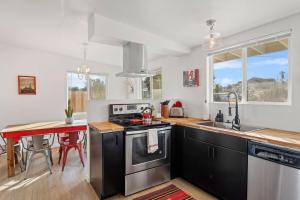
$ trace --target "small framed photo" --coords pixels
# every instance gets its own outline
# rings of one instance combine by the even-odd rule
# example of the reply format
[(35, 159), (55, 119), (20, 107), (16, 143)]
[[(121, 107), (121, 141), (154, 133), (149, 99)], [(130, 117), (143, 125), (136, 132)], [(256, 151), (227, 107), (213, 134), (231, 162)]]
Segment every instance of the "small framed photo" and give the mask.
[(18, 91), (19, 95), (36, 95), (36, 77), (34, 76), (18, 76)]

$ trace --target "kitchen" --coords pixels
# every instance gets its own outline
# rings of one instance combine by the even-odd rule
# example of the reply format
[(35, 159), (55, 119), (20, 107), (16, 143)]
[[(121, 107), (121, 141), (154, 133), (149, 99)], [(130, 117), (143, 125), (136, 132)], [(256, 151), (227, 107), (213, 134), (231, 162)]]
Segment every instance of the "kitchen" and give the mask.
[[(298, 199), (299, 173), (299, 132), (298, 113), (300, 109), (298, 90), (300, 72), (298, 67), (299, 63), (299, 3), (295, 1), (278, 2), (270, 8), (270, 0), (246, 2), (232, 1), (225, 3), (213, 1), (193, 1), (188, 4), (179, 1), (151, 2), (89, 1), (62, 1), (28, 2), (13, 1), (1, 3), (1, 27), (0, 42), (1, 84), (5, 89), (0, 99), (0, 131), (3, 137), (0, 141), (1, 147), (12, 146), (10, 135), (29, 132), (28, 127), (8, 127), (9, 125), (24, 124), (36, 125), (43, 122), (65, 121), (65, 111), (68, 107), (68, 99), (72, 99), (70, 108), (75, 109), (73, 125), (57, 124), (47, 125), (47, 135), (52, 136), (49, 140), (53, 155), (52, 175), (48, 170), (48, 166), (43, 157), (34, 156), (27, 177), (13, 156), (16, 148), (0, 155), (1, 162), (0, 199), (19, 199), (26, 194), (28, 199), (61, 198), (79, 199), (116, 198), (139, 198), (173, 185), (180, 190), (178, 194), (189, 195), (195, 199), (260, 199)], [(132, 148), (143, 144), (145, 159), (155, 160), (163, 154), (163, 165), (150, 161), (150, 167), (141, 169), (127, 165), (127, 139), (136, 134), (126, 134), (132, 127), (123, 124), (126, 116), (131, 119), (143, 120), (141, 113), (147, 107), (153, 107), (144, 112), (152, 111), (153, 119), (146, 113), (143, 119), (156, 123), (153, 129), (167, 128), (157, 135), (166, 134), (164, 143), (158, 142), (158, 151), (146, 154), (148, 137), (131, 144)], [(60, 143), (56, 135), (76, 130), (80, 132), (83, 160), (82, 164), (77, 151), (59, 154)], [(133, 192), (127, 192), (126, 177), (139, 172), (152, 173), (159, 166), (164, 166), (164, 175), (160, 175), (161, 182), (150, 184), (149, 176), (135, 179)], [(18, 90), (18, 83), (28, 76), (35, 76), (35, 95), (21, 95)], [(217, 36), (217, 45), (211, 49), (204, 46), (210, 39), (207, 35)], [(175, 109), (180, 118), (168, 118), (167, 111), (171, 114)], [(108, 144), (118, 144), (119, 149), (105, 149)], [(30, 127), (32, 132), (37, 131), (46, 135), (46, 130)], [(162, 108), (161, 102), (168, 100), (168, 109)], [(109, 184), (107, 196), (101, 184)], [(102, 159), (108, 159), (108, 172), (105, 163), (101, 166)], [(212, 123), (208, 120), (225, 122), (234, 120), (234, 124), (218, 122)], [(276, 92), (267, 90), (278, 85)], [(80, 94), (85, 99), (84, 103), (78, 100)], [(45, 197), (31, 191), (42, 191)], [(139, 70), (139, 78), (131, 77)], [(144, 63), (138, 67), (130, 62)], [(181, 102), (183, 109), (173, 104)], [(114, 112), (113, 106), (123, 110)], [(16, 175), (8, 178), (8, 171)], [(287, 178), (279, 181), (279, 174)], [(20, 139), (19, 146), (26, 152)], [(259, 179), (266, 176), (273, 179), (267, 183), (268, 178)], [(107, 183), (105, 177), (113, 176)], [(95, 186), (93, 180), (95, 176), (98, 181)], [(270, 169), (267, 173), (258, 169)], [(261, 188), (268, 192), (259, 193)], [(257, 10), (255, 16), (251, 10)], [(228, 92), (235, 92), (228, 97)], [(60, 154), (62, 161), (58, 164)]]

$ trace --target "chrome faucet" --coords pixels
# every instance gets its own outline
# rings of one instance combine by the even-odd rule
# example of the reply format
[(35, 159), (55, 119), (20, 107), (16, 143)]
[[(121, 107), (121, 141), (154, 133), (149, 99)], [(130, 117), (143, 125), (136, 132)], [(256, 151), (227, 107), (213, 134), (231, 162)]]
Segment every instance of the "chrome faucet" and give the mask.
[(232, 129), (235, 130), (240, 130), (240, 121), (238, 111), (238, 94), (234, 91), (228, 93), (228, 101), (229, 105), (228, 110), (228, 115), (231, 116), (232, 116), (230, 101), (230, 96), (233, 94), (235, 97), (236, 104), (235, 107), (235, 117), (232, 121)]

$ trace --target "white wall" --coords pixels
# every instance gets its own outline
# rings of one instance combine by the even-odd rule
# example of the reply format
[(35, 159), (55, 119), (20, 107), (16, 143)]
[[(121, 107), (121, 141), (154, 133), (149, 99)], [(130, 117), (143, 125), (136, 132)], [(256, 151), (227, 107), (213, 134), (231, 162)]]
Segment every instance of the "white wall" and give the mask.
[[(63, 111), (66, 105), (66, 72), (76, 70), (75, 64), (80, 64), (80, 60), (73, 58), (36, 50), (25, 49), (1, 44), (0, 49), (0, 84), (2, 88), (0, 99), (0, 129), (8, 124), (23, 123), (35, 121), (56, 120), (64, 120), (64, 115)], [(300, 69), (300, 15), (296, 15), (285, 19), (246, 31), (224, 39), (224, 46), (228, 46), (233, 44), (269, 34), (293, 28), (290, 51), (290, 60), (292, 79), (292, 106), (285, 106), (247, 105), (241, 105), (240, 114), (243, 123), (290, 130), (300, 131), (300, 125), (298, 122), (298, 113), (300, 110)], [(205, 103), (206, 95), (206, 53), (201, 50), (201, 48), (195, 48), (190, 54), (179, 57), (165, 57), (149, 63), (150, 68), (162, 68), (163, 78), (163, 99), (178, 99), (183, 101), (188, 115), (194, 117), (201, 117), (210, 112), (213, 119), (218, 109), (222, 109), (226, 114), (227, 110), (227, 104), (210, 104), (209, 108)], [(125, 83), (125, 79), (113, 76), (122, 69), (95, 63), (91, 63), (92, 73), (109, 73), (109, 98), (114, 100), (89, 102), (88, 106), (89, 120), (107, 120), (107, 105), (110, 103), (128, 102), (128, 100), (118, 101), (116, 99), (125, 99), (127, 89)], [(17, 90), (17, 75), (33, 75), (37, 76), (37, 96), (19, 96)], [(200, 68), (200, 87), (190, 88), (183, 87), (183, 70)], [(138, 101), (132, 100), (130, 102), (136, 102)]]
[[(64, 110), (67, 102), (67, 86), (66, 73), (69, 71), (76, 71), (77, 66), (81, 63), (80, 59), (73, 58), (38, 50), (25, 49), (8, 45), (0, 44), (0, 83), (2, 90), (0, 96), (0, 130), (9, 124), (25, 123), (51, 120), (65, 120)], [(108, 75), (108, 99), (116, 99), (125, 98), (127, 94), (127, 88), (125, 79), (115, 77), (116, 73), (121, 71), (122, 67), (116, 67), (104, 65), (97, 63), (91, 62), (90, 65), (92, 73), (103, 73)], [(20, 75), (32, 75), (37, 77), (37, 95), (33, 96), (22, 95), (18, 95), (17, 76)], [(98, 55), (102, 56), (106, 55)]]
[[(241, 105), (241, 112), (240, 116), (242, 122), (253, 125), (257, 125), (265, 127), (269, 127), (288, 130), (296, 131), (300, 131), (299, 117), (300, 107), (300, 60), (300, 15), (295, 15), (282, 20), (271, 23), (233, 36), (225, 39), (224, 45), (236, 44), (240, 41), (245, 41), (254, 38), (269, 34), (287, 30), (293, 28), (292, 36), (290, 40), (289, 59), (290, 71), (292, 87), (292, 105), (288, 106), (268, 105)], [(210, 105), (212, 116), (216, 115), (218, 109), (223, 109), (227, 114), (227, 104), (223, 105), (217, 104), (212, 104)]]
[[(290, 59), (292, 84), (292, 106), (252, 105), (240, 105), (240, 115), (242, 123), (252, 125), (296, 131), (300, 131), (299, 115), (300, 109), (300, 46), (300, 15), (295, 15), (290, 17), (243, 32), (224, 39), (224, 47), (255, 38), (274, 33), (287, 30), (292, 28), (293, 31), (290, 43), (291, 43), (289, 51), (290, 55)], [(227, 113), (227, 104), (219, 104), (209, 103), (209, 107), (204, 102), (206, 98), (206, 85), (205, 70), (206, 62), (206, 53), (199, 48), (193, 50), (191, 54), (177, 58), (173, 57), (165, 57), (150, 63), (150, 65), (161, 66), (163, 69), (163, 76), (164, 98), (172, 98), (176, 97), (182, 99), (184, 103), (188, 106), (188, 114), (191, 116), (200, 117), (204, 115), (209, 111), (213, 120), (218, 110), (221, 109), (225, 113)], [(200, 88), (182, 88), (182, 71), (185, 69), (191, 69), (194, 68), (200, 68)]]
[[(197, 48), (192, 51), (192, 53), (184, 56), (178, 57), (166, 57), (150, 62), (149, 65), (152, 68), (162, 68), (162, 79), (163, 95), (163, 99), (179, 100), (183, 102), (185, 111), (185, 114), (191, 117), (204, 117), (204, 115), (208, 113), (208, 110), (205, 102), (206, 96), (206, 64), (205, 55), (201, 48)], [(200, 69), (200, 87), (183, 87), (183, 70), (191, 70), (193, 69)], [(171, 102), (169, 106), (171, 106)]]

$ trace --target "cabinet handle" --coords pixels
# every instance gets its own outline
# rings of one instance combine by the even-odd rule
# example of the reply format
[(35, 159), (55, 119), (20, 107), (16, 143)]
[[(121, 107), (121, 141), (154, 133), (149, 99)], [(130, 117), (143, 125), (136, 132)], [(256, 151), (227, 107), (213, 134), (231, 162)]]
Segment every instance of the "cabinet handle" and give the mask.
[(184, 127), (183, 132), (184, 136), (183, 136), (185, 140), (186, 136), (186, 129)]
[(210, 158), (211, 157), (210, 152), (210, 146), (208, 146), (208, 158)]
[(118, 143), (118, 135), (115, 136), (116, 141), (116, 145), (118, 145), (119, 141)]
[(215, 149), (216, 148), (212, 147), (212, 155), (213, 161), (215, 158)]

